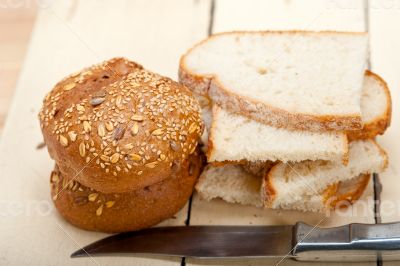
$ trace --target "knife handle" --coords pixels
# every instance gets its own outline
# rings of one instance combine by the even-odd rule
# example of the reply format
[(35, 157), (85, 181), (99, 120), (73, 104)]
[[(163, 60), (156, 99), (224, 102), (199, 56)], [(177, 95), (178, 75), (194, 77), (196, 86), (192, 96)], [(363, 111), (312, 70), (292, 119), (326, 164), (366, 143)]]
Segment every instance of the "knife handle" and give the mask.
[(360, 224), (356, 223), (332, 228), (322, 228), (311, 226), (300, 222), (295, 225), (293, 233), (293, 249), (292, 253), (296, 260), (311, 261), (325, 260), (338, 261), (348, 260), (351, 261), (355, 260), (360, 261), (360, 257), (365, 261), (374, 261), (378, 258), (382, 258), (386, 260), (395, 260), (400, 258), (400, 223), (372, 224)]

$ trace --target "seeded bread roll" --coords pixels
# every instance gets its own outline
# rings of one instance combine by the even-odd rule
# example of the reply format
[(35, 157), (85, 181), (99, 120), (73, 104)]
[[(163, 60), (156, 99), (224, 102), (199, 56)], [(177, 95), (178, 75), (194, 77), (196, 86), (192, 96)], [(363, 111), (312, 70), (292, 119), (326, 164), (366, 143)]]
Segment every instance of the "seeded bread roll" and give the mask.
[(78, 182), (97, 191), (105, 193), (122, 193), (140, 189), (159, 182), (171, 176), (175, 168), (194, 152), (203, 129), (198, 102), (187, 88), (170, 79), (145, 70), (142, 66), (122, 58), (115, 58), (73, 74), (60, 81), (45, 98), (39, 116), (42, 130), (50, 155), (57, 163), (61, 172), (71, 178), (75, 177)]
[(80, 228), (93, 231), (111, 232), (118, 232), (133, 231), (152, 226), (172, 216), (180, 210), (185, 204), (189, 198), (192, 192), (194, 184), (199, 176), (202, 164), (201, 159), (196, 150), (195, 154), (189, 156), (189, 158), (184, 160), (179, 170), (174, 172), (170, 177), (156, 184), (131, 192), (105, 194), (84, 186), (63, 174), (59, 170), (57, 165), (52, 173), (50, 181), (51, 193), (55, 206), (63, 217), (71, 223)]

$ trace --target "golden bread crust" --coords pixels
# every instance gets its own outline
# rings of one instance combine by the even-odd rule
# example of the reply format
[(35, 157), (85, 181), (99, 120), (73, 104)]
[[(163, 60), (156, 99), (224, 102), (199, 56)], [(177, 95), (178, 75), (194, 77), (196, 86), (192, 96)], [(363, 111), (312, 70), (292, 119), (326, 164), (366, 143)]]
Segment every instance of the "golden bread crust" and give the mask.
[(342, 182), (337, 183), (330, 186), (322, 192), (322, 195), (324, 200), (324, 204), (327, 209), (334, 209), (347, 207), (352, 204), (360, 198), (364, 192), (369, 182), (371, 174), (363, 174), (356, 178), (358, 179), (357, 184), (349, 189), (344, 190), (346, 191), (341, 191)]
[(363, 128), (359, 130), (350, 130), (346, 132), (347, 136), (350, 141), (354, 140), (365, 139), (371, 139), (379, 135), (382, 135), (390, 125), (391, 121), (392, 109), (392, 103), (390, 91), (386, 82), (378, 75), (370, 71), (366, 71), (366, 75), (371, 77), (378, 81), (385, 92), (387, 104), (386, 105), (386, 110), (382, 113), (383, 114), (372, 121), (363, 124)]

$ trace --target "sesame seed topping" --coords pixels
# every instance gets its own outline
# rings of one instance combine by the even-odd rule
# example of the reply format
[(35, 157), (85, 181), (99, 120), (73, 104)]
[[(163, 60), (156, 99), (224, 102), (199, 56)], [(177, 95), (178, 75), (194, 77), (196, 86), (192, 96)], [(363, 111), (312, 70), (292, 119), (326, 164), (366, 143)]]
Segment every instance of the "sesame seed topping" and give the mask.
[(135, 146), (131, 143), (124, 145), (124, 148), (127, 149), (131, 149)]
[(159, 136), (163, 134), (163, 130), (159, 128), (160, 129), (157, 129), (153, 131), (152, 130), (152, 135), (157, 136)]
[(92, 193), (88, 195), (88, 200), (92, 202), (93, 202), (97, 199), (98, 195), (98, 193)]
[(67, 84), (62, 88), (66, 91), (68, 91), (74, 88), (76, 85), (75, 83), (70, 83), (68, 84)]
[(85, 108), (81, 105), (77, 105), (76, 107), (77, 111), (84, 112), (85, 112)]
[(197, 127), (196, 123), (192, 123), (189, 128), (189, 130), (188, 130), (191, 135), (197, 128)]
[(74, 142), (76, 140), (77, 136), (77, 135), (75, 131), (71, 131), (67, 133), (69, 134), (68, 135), (71, 141)]
[(118, 153), (114, 153), (110, 158), (111, 163), (117, 163), (120, 157), (120, 154)]
[(100, 125), (99, 123), (98, 130), (98, 134), (100, 137), (104, 137), (106, 135), (106, 131), (105, 127), (103, 123), (101, 123)]
[(100, 156), (100, 158), (102, 161), (109, 162), (110, 161), (110, 157), (106, 155), (104, 155), (104, 154)]
[(55, 173), (53, 174), (51, 180), (52, 178), (52, 182), (57, 183), (59, 182), (59, 178), (58, 174)]
[(68, 146), (68, 139), (62, 135), (60, 135), (60, 139), (59, 140), (61, 145), (65, 147)]
[(81, 157), (85, 157), (86, 153), (86, 149), (85, 144), (84, 142), (81, 142), (79, 146), (79, 153)]
[(133, 161), (139, 161), (143, 158), (139, 155), (134, 153), (130, 154), (129, 155), (130, 159)]
[(139, 122), (144, 120), (143, 116), (139, 115), (134, 115), (130, 117), (132, 118), (131, 119), (135, 121), (139, 121)]
[(87, 134), (88, 133), (91, 131), (91, 126), (88, 121), (84, 121), (83, 124), (84, 130)]
[(132, 136), (134, 136), (138, 133), (139, 129), (139, 126), (137, 122), (134, 122), (133, 126), (131, 128), (131, 132)]
[(113, 123), (111, 121), (107, 121), (109, 122), (106, 122), (105, 127), (106, 125), (106, 129), (109, 131), (112, 131), (114, 128)]
[(107, 201), (105, 204), (107, 208), (111, 208), (115, 203), (115, 201)]
[(103, 205), (101, 205), (96, 211), (96, 215), (98, 216), (102, 216), (101, 215), (103, 211)]
[(122, 102), (122, 97), (120, 96), (119, 95), (116, 99), (116, 105), (117, 107), (121, 106)]
[(157, 164), (157, 161), (156, 161), (149, 163), (145, 164), (145, 167), (150, 168), (155, 168)]

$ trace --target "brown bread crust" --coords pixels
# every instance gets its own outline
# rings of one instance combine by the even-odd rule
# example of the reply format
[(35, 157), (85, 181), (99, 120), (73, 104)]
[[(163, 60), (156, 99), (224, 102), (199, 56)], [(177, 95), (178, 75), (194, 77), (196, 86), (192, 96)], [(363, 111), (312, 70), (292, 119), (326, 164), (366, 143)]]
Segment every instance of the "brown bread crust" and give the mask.
[(371, 139), (379, 135), (382, 135), (390, 125), (391, 121), (392, 109), (392, 103), (390, 91), (386, 82), (378, 75), (370, 71), (366, 71), (366, 75), (372, 77), (380, 83), (381, 87), (385, 91), (387, 104), (386, 105), (386, 110), (383, 111), (382, 115), (376, 118), (372, 121), (367, 121), (369, 122), (364, 123), (363, 128), (359, 130), (350, 130), (346, 132), (348, 137), (349, 141), (363, 139)]
[(335, 209), (347, 207), (357, 201), (361, 197), (365, 190), (369, 182), (371, 175), (369, 174), (363, 174), (357, 177), (356, 176), (358, 183), (353, 187), (342, 190), (341, 185), (342, 187), (342, 182), (339, 182), (328, 187), (322, 194), (324, 199), (324, 203), (327, 209)]
[(70, 178), (74, 177), (83, 185), (104, 193), (122, 193), (139, 189), (159, 182), (171, 176), (173, 168), (194, 152), (203, 129), (198, 102), (187, 88), (170, 79), (145, 70), (142, 66), (123, 58), (114, 58), (101, 64), (93, 66), (71, 75), (59, 82), (45, 98), (39, 116), (42, 130), (50, 155), (56, 162), (63, 173)]
[(172, 175), (166, 179), (156, 184), (131, 192), (105, 194), (84, 186), (61, 173), (57, 166), (53, 172), (50, 179), (51, 193), (54, 203), (58, 211), (67, 221), (76, 226), (86, 230), (106, 232), (110, 233), (132, 231), (138, 230), (152, 226), (166, 219), (171, 217), (183, 207), (192, 193), (194, 185), (200, 173), (202, 165), (202, 160), (197, 151), (187, 159), (185, 159), (179, 169), (175, 169)]

